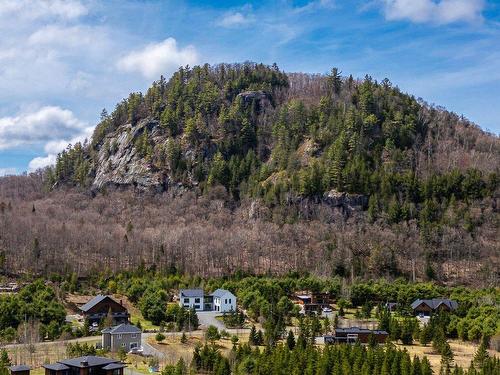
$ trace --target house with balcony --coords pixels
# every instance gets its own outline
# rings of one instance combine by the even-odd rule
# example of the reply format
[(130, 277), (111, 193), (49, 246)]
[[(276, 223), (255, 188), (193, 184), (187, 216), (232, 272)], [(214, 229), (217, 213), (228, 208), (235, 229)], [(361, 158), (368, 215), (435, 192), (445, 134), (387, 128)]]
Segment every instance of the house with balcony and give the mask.
[(179, 292), (179, 305), (187, 309), (193, 308), (197, 311), (205, 311), (204, 299), (205, 295), (203, 289), (181, 289)]
[(180, 306), (189, 309), (193, 308), (197, 311), (214, 311), (222, 313), (232, 311), (236, 311), (237, 307), (237, 303), (236, 296), (228, 290), (222, 289), (218, 289), (210, 294), (205, 294), (203, 289), (197, 288), (199, 289), (181, 289), (179, 292), (178, 301)]

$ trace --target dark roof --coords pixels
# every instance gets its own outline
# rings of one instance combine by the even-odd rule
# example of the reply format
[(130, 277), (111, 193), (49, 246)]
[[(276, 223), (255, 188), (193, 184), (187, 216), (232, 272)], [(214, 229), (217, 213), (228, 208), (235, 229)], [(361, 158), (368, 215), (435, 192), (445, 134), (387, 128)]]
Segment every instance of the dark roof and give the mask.
[(113, 300), (114, 301), (110, 296), (104, 295), (97, 295), (89, 301), (80, 307), (80, 310), (84, 312), (85, 312), (89, 310), (93, 307), (101, 302), (107, 298), (109, 298)]
[(204, 292), (203, 289), (181, 289), (179, 292), (180, 296), (183, 297), (202, 297), (204, 296)]
[(102, 330), (102, 333), (119, 334), (136, 333), (140, 333), (143, 331), (137, 327), (131, 324), (125, 324), (125, 323), (119, 325)]
[(112, 363), (107, 365), (102, 368), (104, 370), (114, 370), (126, 367), (127, 366), (123, 363)]
[(438, 308), (439, 306), (443, 304), (448, 307), (452, 310), (454, 310), (458, 308), (458, 303), (455, 301), (447, 299), (416, 299), (411, 305), (412, 309), (416, 309), (417, 307), (423, 303), (424, 303), (434, 310)]
[(85, 356), (76, 358), (61, 360), (57, 362), (64, 364), (71, 367), (78, 367), (80, 368), (91, 367), (107, 365), (107, 364), (119, 362), (120, 361), (104, 357), (92, 356)]
[(9, 369), (11, 372), (15, 372), (30, 371), (31, 368), (29, 366), (23, 365), (13, 365), (15, 366), (10, 366)]
[(334, 330), (336, 334), (340, 333), (353, 334), (367, 333), (380, 334), (387, 334), (389, 333), (384, 330), (373, 330), (357, 327), (352, 327), (348, 328), (338, 328)]
[(220, 298), (226, 294), (228, 293), (234, 296), (230, 291), (223, 289), (217, 289), (210, 295), (212, 296)]
[(64, 364), (60, 363), (57, 363), (53, 364), (48, 364), (41, 366), (47, 369), (57, 371), (61, 371), (70, 369), (69, 367)]

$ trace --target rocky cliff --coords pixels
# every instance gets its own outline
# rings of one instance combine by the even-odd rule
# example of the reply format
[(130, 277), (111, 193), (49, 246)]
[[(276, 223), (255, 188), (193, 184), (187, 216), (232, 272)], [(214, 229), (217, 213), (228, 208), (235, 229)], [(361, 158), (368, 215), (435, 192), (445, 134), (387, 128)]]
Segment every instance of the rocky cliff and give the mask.
[(163, 171), (158, 170), (144, 157), (138, 151), (136, 144), (140, 137), (146, 130), (154, 144), (164, 142), (164, 138), (161, 134), (158, 121), (152, 120), (148, 118), (141, 121), (134, 126), (127, 124), (121, 126), (115, 131), (106, 136), (102, 146), (98, 151), (95, 173), (95, 177), (92, 184), (92, 189), (96, 190), (109, 186), (132, 186), (141, 189), (152, 190), (163, 190), (167, 188), (169, 179), (167, 174)]

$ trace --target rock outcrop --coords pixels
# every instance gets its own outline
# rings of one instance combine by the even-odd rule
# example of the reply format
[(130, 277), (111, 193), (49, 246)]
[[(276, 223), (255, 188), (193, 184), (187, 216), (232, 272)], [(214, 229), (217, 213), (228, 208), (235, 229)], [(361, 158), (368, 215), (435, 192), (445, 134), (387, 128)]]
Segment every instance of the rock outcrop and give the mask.
[(272, 98), (269, 94), (262, 90), (258, 90), (256, 91), (246, 91), (241, 93), (236, 97), (242, 98), (244, 104), (249, 105), (256, 101), (258, 105), (258, 109), (264, 109), (272, 104)]
[(340, 207), (346, 210), (353, 211), (366, 209), (368, 205), (368, 196), (357, 194), (351, 194), (344, 192), (339, 192), (336, 190), (332, 190), (324, 194), (323, 201), (330, 206), (336, 207)]
[(135, 145), (136, 140), (146, 131), (151, 139), (161, 141), (158, 121), (144, 119), (134, 126), (127, 124), (121, 126), (115, 131), (107, 135), (103, 143), (98, 152), (94, 181), (92, 185), (93, 191), (104, 187), (111, 186), (117, 187), (122, 186), (134, 186), (140, 189), (147, 190), (156, 190), (161, 191), (166, 189), (168, 185), (168, 177), (162, 172), (157, 171), (149, 161), (140, 155)]

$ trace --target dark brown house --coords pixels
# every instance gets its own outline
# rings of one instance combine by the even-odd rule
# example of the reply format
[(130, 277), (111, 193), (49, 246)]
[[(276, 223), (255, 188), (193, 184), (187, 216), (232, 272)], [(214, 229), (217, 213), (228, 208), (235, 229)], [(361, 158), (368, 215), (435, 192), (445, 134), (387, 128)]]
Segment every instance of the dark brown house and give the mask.
[(434, 313), (443, 311), (446, 312), (450, 312), (456, 310), (458, 306), (457, 302), (452, 300), (446, 299), (418, 299), (412, 303), (411, 307), (415, 315), (424, 316), (429, 316)]
[(110, 311), (113, 321), (113, 325), (118, 325), (124, 323), (128, 323), (129, 317), (129, 313), (122, 303), (115, 301), (111, 296), (98, 295), (85, 304), (80, 307), (84, 319), (88, 320), (89, 324), (98, 324), (107, 317), (107, 316)]
[(45, 368), (45, 375), (123, 375), (123, 370), (126, 366), (126, 365), (117, 360), (103, 357), (93, 356), (86, 356), (71, 359), (67, 359), (59, 361), (53, 364), (47, 364), (42, 366)]
[(381, 330), (373, 330), (356, 327), (349, 328), (339, 328), (335, 329), (334, 335), (325, 336), (324, 338), (325, 344), (346, 343), (354, 343), (358, 341), (364, 344), (368, 343), (372, 335), (377, 343), (385, 343), (388, 336), (388, 332)]
[(316, 313), (321, 312), (321, 309), (325, 307), (330, 307), (330, 302), (331, 302), (329, 293), (309, 293), (300, 293), (296, 294), (291, 297), (295, 304), (301, 305), (301, 310), (305, 313)]
[(16, 365), (9, 367), (10, 373), (12, 375), (29, 375), (30, 373), (30, 367), (25, 365)]

